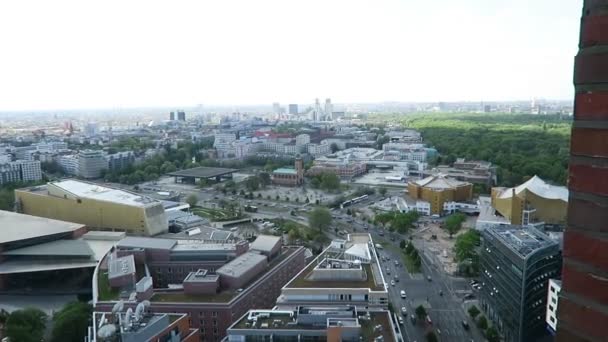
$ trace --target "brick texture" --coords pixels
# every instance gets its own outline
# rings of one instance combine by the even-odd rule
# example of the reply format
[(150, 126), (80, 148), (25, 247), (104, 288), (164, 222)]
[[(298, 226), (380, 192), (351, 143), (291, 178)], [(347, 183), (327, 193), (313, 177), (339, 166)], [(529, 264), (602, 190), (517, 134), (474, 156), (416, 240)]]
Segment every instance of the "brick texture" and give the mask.
[(574, 110), (578, 120), (595, 120), (608, 119), (608, 91), (591, 91), (589, 92), (583, 92), (575, 95), (575, 105)]
[[(594, 339), (594, 341), (606, 341), (606, 327), (608, 327), (608, 316), (599, 312), (598, 312), (591, 308), (571, 301), (567, 298), (561, 297), (558, 306), (558, 319), (567, 321), (569, 327), (576, 327), (570, 330), (580, 331), (581, 335), (590, 337)], [(558, 336), (556, 340), (559, 342), (568, 342), (572, 340), (563, 337), (558, 321)], [(566, 328), (562, 330), (566, 333)]]
[[(569, 167), (570, 171), (569, 182), (569, 187), (571, 191), (583, 192), (588, 193), (605, 196), (608, 196), (608, 168), (594, 165), (571, 165)], [(608, 134), (605, 134), (607, 140), (608, 138)]]
[(595, 232), (608, 232), (608, 206), (604, 206), (598, 203), (577, 199), (572, 197), (569, 199), (568, 218), (568, 227)]

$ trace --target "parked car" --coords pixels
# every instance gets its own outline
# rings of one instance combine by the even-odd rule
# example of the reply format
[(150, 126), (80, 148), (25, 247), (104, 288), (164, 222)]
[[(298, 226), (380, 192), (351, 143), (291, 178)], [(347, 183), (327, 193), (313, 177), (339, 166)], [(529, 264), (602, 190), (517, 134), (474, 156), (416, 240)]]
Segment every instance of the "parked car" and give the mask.
[(401, 290), (400, 293), (401, 298), (404, 299), (407, 297), (405, 291), (403, 290)]
[(467, 321), (463, 320), (462, 323), (462, 325), (465, 330), (469, 330), (469, 325)]
[(398, 317), (399, 324), (403, 326), (404, 325), (404, 321), (402, 317)]
[(416, 324), (416, 316), (413, 314), (411, 314), (410, 317), (412, 324)]
[(404, 305), (404, 307), (401, 307), (401, 312), (403, 316), (407, 316), (407, 309)]
[(430, 275), (427, 275), (427, 279), (430, 283), (432, 280), (432, 279)]
[(393, 280), (391, 280), (391, 286), (395, 286), (395, 281)]

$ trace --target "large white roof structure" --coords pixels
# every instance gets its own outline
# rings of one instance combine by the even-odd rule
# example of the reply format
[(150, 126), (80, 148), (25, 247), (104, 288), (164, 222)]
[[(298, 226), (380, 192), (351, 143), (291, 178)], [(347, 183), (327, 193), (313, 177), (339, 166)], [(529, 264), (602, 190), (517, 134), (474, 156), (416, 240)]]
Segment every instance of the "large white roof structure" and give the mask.
[(371, 257), (369, 249), (367, 244), (361, 243), (356, 243), (354, 244), (344, 252), (347, 255), (349, 255), (357, 258), (358, 259), (366, 260), (367, 262), (371, 262)]
[(64, 233), (70, 233), (85, 226), (82, 224), (69, 222), (39, 217), (6, 211), (0, 211), (0, 244), (8, 243), (23, 240)]
[(442, 174), (438, 174), (436, 175), (432, 175), (423, 179), (414, 181), (414, 183), (420, 186), (428, 188), (439, 189), (452, 189), (461, 186), (465, 185), (468, 183), (449, 178)]
[(104, 201), (118, 203), (132, 206), (143, 207), (150, 203), (160, 202), (151, 198), (128, 192), (123, 190), (105, 187), (97, 184), (72, 180), (64, 180), (62, 181), (49, 183), (49, 184), (81, 198), (87, 198)]
[(515, 194), (519, 194), (526, 190), (531, 192), (540, 197), (548, 199), (554, 199), (561, 200), (568, 203), (568, 197), (569, 193), (567, 188), (562, 186), (557, 186), (551, 185), (547, 183), (538, 176), (535, 176), (526, 182), (514, 188), (508, 188), (500, 194), (499, 198), (503, 199), (507, 199), (512, 197), (513, 193), (513, 189), (515, 190)]

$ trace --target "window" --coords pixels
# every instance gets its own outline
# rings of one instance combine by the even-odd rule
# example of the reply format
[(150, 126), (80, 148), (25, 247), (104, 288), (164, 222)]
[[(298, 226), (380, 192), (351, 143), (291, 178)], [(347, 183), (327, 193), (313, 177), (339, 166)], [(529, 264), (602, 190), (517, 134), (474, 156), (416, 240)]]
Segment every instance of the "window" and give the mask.
[(214, 312), (216, 311), (212, 312), (212, 317), (217, 317), (218, 316), (218, 312)]
[(550, 311), (554, 311), (554, 309), (553, 305), (549, 305), (549, 309)]
[(555, 323), (555, 319), (552, 315), (550, 318), (551, 323), (552, 322)]

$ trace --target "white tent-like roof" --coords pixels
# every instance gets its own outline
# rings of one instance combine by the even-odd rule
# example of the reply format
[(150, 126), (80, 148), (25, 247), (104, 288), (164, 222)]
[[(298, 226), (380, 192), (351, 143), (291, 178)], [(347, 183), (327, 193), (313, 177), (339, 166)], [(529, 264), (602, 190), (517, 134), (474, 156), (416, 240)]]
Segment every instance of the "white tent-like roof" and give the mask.
[(367, 244), (360, 243), (356, 243), (345, 251), (345, 254), (351, 256), (355, 257), (358, 259), (362, 260), (371, 261), (371, 257), (369, 249), (367, 245)]
[(535, 176), (526, 182), (514, 188), (510, 188), (507, 189), (500, 194), (499, 198), (504, 199), (511, 198), (513, 193), (513, 189), (514, 189), (516, 194), (520, 194), (522, 191), (527, 190), (533, 193), (538, 196), (548, 199), (557, 199), (568, 203), (568, 191), (567, 187), (550, 185), (537, 176)]

